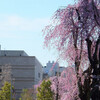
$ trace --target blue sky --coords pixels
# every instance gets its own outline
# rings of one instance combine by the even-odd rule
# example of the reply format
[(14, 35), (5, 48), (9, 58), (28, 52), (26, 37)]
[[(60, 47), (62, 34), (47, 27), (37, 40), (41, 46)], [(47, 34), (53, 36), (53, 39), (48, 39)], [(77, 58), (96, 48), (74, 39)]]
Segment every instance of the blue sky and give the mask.
[[(43, 42), (44, 40), (42, 34), (42, 30), (45, 26), (49, 24), (49, 21), (52, 16), (57, 9), (62, 6), (67, 6), (67, 5), (72, 3), (75, 0), (1, 0), (0, 3), (0, 39), (1, 49), (4, 50), (23, 50), (31, 56), (36, 56), (39, 61), (40, 61), (42, 65), (45, 65), (48, 61), (48, 60), (52, 61), (52, 60), (56, 61), (57, 57), (55, 52), (53, 50), (49, 51), (49, 50), (45, 48), (44, 50), (43, 46)], [(64, 64), (60, 62), (61, 66), (62, 65)]]

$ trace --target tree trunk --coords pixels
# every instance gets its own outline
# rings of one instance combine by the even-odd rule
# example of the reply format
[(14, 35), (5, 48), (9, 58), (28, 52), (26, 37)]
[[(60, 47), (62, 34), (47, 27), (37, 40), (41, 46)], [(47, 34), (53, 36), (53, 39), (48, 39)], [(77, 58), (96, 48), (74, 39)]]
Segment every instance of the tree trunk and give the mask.
[(55, 100), (59, 100), (59, 84), (58, 75), (57, 77), (57, 83), (56, 92), (56, 96)]
[[(88, 55), (89, 60), (91, 65), (92, 71), (91, 76), (92, 74), (92, 81), (90, 95), (91, 93), (91, 99), (94, 100), (100, 100), (100, 88), (99, 90), (100, 84), (100, 50), (99, 46), (100, 40), (100, 35), (97, 41), (96, 40), (96, 45), (95, 50), (92, 56), (91, 51), (91, 47), (92, 43), (90, 39), (88, 37), (86, 41), (87, 41)], [(99, 51), (99, 55), (98, 53)]]

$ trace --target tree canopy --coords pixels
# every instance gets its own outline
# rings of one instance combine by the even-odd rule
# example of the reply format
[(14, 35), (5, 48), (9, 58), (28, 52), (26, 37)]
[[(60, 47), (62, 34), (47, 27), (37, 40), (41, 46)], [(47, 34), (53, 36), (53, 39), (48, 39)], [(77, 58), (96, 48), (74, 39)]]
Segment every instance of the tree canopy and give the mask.
[[(77, 78), (77, 82), (79, 90), (79, 96), (81, 100), (90, 100), (91, 96), (92, 97), (92, 100), (96, 100), (94, 98), (96, 98), (96, 94), (94, 91), (99, 89), (100, 84), (99, 83), (100, 78), (98, 77), (100, 74), (100, 0), (78, 0), (78, 2), (73, 5), (69, 5), (66, 7), (62, 9), (58, 9), (55, 13), (53, 17), (53, 23), (45, 27), (45, 29), (43, 31), (45, 35), (45, 40), (44, 42), (46, 47), (52, 46), (56, 48), (59, 51), (60, 57), (64, 58), (68, 63), (70, 66), (75, 65), (75, 69)], [(96, 86), (97, 88), (97, 89), (95, 88)], [(83, 81), (84, 79), (84, 83)]]
[(37, 100), (53, 100), (53, 91), (51, 89), (51, 81), (49, 80), (45, 81), (47, 80), (43, 80), (43, 81), (40, 86), (40, 87), (37, 88), (38, 93), (37, 94)]
[[(65, 69), (61, 74), (61, 76), (57, 77), (58, 76), (50, 77), (51, 83), (52, 81), (51, 89), (54, 91), (55, 95), (55, 99), (53, 100), (75, 100), (75, 98), (78, 100), (79, 96), (78, 95), (78, 90), (77, 79), (75, 71), (73, 67), (69, 67), (65, 68)], [(57, 95), (58, 93), (58, 98), (60, 99), (56, 99)]]
[[(10, 100), (11, 96), (11, 85), (9, 82), (5, 82), (3, 87), (1, 88), (0, 93), (0, 100)], [(12, 87), (13, 90), (15, 88), (13, 87)], [(14, 100), (14, 99), (13, 98), (13, 100)]]
[(35, 100), (36, 99), (35, 96), (36, 98), (35, 94), (34, 89), (23, 89), (21, 94), (21, 98), (18, 100)]
[[(69, 63), (73, 64), (72, 61), (75, 61), (77, 55), (77, 59), (81, 59), (85, 57), (87, 57), (87, 48), (86, 39), (88, 38), (92, 40), (90, 41), (93, 41), (92, 49), (92, 53), (93, 53), (96, 40), (97, 40), (100, 34), (99, 27), (100, 29), (100, 17), (99, 19), (100, 13), (100, 5), (98, 1), (99, 0), (78, 0), (78, 3), (77, 3), (73, 5), (69, 5), (65, 8), (61, 9), (58, 9), (55, 13), (53, 17), (53, 23), (45, 27), (44, 31), (43, 31), (45, 34), (45, 44), (48, 48), (49, 44), (50, 46), (54, 46), (59, 52), (60, 50), (61, 57), (62, 55), (65, 60), (65, 57), (68, 62)], [(85, 60), (80, 60), (83, 61)]]

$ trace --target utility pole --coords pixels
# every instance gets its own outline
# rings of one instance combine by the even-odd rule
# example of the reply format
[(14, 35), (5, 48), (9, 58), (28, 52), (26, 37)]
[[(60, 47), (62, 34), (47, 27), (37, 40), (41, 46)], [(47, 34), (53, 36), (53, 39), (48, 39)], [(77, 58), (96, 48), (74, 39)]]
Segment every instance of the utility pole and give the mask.
[(12, 100), (12, 76), (13, 76), (11, 72), (11, 95), (10, 100)]

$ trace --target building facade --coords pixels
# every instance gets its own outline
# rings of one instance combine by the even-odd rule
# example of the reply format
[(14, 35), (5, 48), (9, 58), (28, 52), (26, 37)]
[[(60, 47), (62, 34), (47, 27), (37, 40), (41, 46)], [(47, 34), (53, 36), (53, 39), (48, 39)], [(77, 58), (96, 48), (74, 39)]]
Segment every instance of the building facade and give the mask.
[[(23, 51), (17, 51), (5, 50), (7, 51), (3, 50), (0, 50), (0, 69), (3, 66), (7, 65), (11, 66), (11, 72), (12, 76), (11, 74), (12, 77), (10, 81), (12, 80), (12, 84), (14, 85), (15, 90), (15, 94), (17, 98), (19, 98), (22, 91), (22, 89), (28, 88), (32, 88), (33, 86), (33, 85), (37, 84), (41, 79), (42, 81), (42, 66), (40, 62), (39, 62), (35, 56), (28, 56), (28, 54), (27, 54)], [(1, 80), (2, 82), (2, 77)]]
[(47, 78), (50, 77), (55, 76), (59, 73), (60, 76), (61, 72), (66, 68), (58, 65), (60, 64), (57, 62), (51, 61), (53, 62), (48, 61), (48, 64), (47, 62), (46, 66), (43, 67), (43, 78)]

